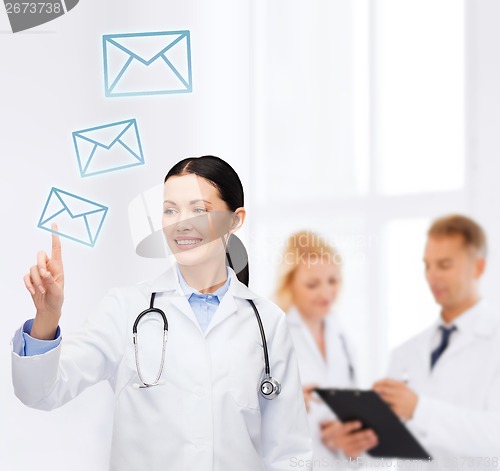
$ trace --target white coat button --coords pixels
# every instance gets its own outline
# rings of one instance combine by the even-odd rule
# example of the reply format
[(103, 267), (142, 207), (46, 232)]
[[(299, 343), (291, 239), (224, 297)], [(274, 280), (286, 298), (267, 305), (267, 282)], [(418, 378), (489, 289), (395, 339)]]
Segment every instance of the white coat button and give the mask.
[(195, 390), (195, 394), (200, 397), (203, 397), (205, 394), (205, 390), (202, 388), (196, 388)]
[(193, 444), (195, 448), (199, 450), (204, 448), (204, 442), (202, 440), (198, 440), (193, 443)]

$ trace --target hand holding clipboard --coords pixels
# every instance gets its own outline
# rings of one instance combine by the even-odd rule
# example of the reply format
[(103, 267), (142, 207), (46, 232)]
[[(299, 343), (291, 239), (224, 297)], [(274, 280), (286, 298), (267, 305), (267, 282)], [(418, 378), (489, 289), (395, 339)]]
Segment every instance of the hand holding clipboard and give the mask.
[(320, 423), (321, 430), (320, 435), (323, 443), (329, 448), (336, 450), (342, 450), (347, 457), (354, 458), (358, 457), (367, 451), (375, 447), (378, 443), (378, 438), (373, 430), (364, 428), (362, 423), (358, 421), (344, 422), (337, 420), (327, 420)]
[(369, 455), (376, 457), (430, 460), (430, 456), (412, 435), (401, 421), (375, 391), (365, 391), (341, 389), (319, 389), (315, 390), (342, 422), (360, 421), (364, 428), (370, 428), (375, 432), (378, 438), (378, 445), (367, 451)]

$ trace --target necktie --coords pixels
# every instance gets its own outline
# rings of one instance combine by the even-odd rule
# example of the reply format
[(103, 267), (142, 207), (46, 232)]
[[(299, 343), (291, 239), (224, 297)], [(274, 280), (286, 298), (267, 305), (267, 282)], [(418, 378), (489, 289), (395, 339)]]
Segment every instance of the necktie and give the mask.
[(456, 330), (456, 325), (449, 328), (443, 327), (445, 326), (440, 326), (441, 334), (442, 332), (441, 342), (439, 346), (432, 352), (431, 357), (431, 370), (442, 354), (448, 346), (450, 337), (452, 333)]

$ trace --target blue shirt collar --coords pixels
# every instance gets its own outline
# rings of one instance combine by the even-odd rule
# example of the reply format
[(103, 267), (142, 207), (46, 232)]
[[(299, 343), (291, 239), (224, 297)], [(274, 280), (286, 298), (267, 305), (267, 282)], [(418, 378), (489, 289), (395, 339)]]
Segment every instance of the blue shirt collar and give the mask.
[(188, 285), (183, 277), (181, 272), (177, 263), (175, 264), (176, 268), (179, 282), (182, 290), (188, 299), (193, 295), (204, 297), (209, 295), (215, 297), (220, 301), (227, 291), (231, 280), (229, 271), (226, 265), (226, 270), (227, 278), (225, 283), (214, 292), (210, 293), (204, 294), (193, 288)]

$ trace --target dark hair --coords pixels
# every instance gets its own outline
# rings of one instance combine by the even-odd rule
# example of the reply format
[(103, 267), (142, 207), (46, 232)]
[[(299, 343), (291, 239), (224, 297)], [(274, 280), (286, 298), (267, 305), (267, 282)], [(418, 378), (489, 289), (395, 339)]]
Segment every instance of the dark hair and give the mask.
[[(192, 174), (196, 175), (205, 179), (213, 185), (217, 190), (221, 198), (227, 205), (231, 211), (244, 206), (244, 193), (241, 181), (235, 170), (225, 161), (217, 156), (190, 157), (182, 160), (173, 166), (167, 174), (164, 180), (165, 183), (170, 177)], [(243, 244), (239, 238), (231, 233), (226, 248), (226, 264), (232, 268), (236, 273), (239, 280), (248, 287), (249, 281), (248, 254)]]

